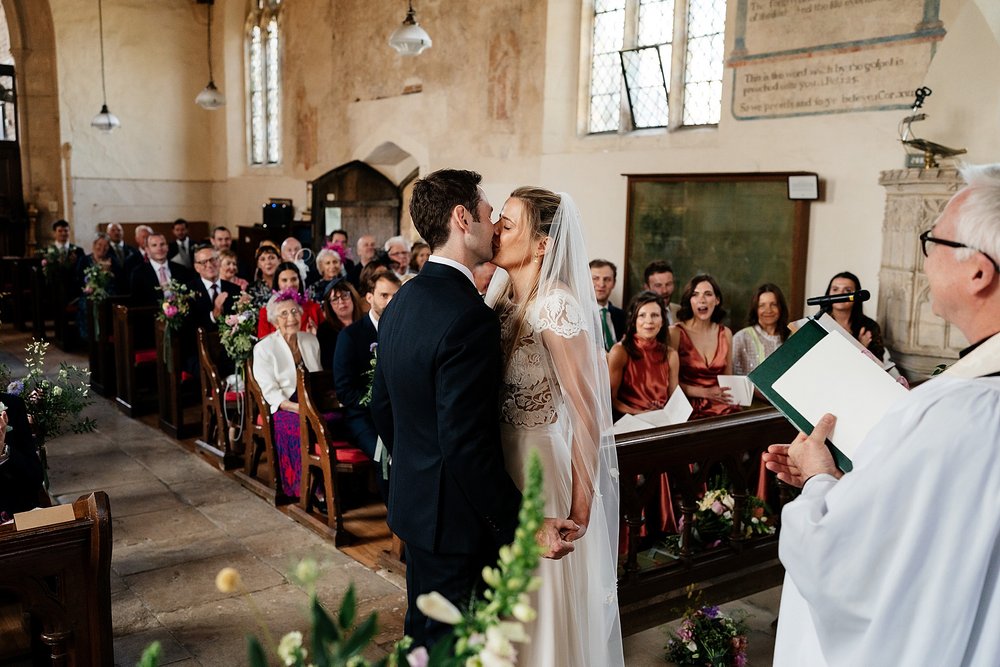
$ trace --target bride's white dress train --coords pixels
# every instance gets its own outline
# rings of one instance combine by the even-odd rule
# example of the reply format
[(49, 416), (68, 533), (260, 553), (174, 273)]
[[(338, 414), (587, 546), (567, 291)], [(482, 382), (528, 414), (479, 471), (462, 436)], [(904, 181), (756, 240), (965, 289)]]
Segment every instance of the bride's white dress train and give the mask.
[[(567, 292), (554, 291), (529, 310), (505, 372), (501, 398), (502, 439), (506, 468), (520, 489), (524, 484), (524, 465), (532, 451), (538, 452), (544, 473), (545, 517), (566, 518), (570, 512), (572, 484), (573, 428), (582, 429), (588, 420), (586, 410), (600, 400), (598, 387), (587, 388), (589, 379), (576, 377), (572, 368), (574, 341), (581, 337), (584, 316), (580, 306)], [(586, 535), (574, 543), (576, 550), (560, 560), (542, 559), (538, 572), (543, 582), (533, 602), (539, 615), (527, 628), (531, 642), (520, 646), (518, 664), (527, 667), (611, 667), (624, 664), (617, 594), (616, 555), (602, 496), (598, 486)], [(505, 340), (514, 335), (510, 311), (500, 313)], [(614, 475), (617, 471), (604, 469), (603, 475)], [(593, 395), (580, 395), (592, 390)]]

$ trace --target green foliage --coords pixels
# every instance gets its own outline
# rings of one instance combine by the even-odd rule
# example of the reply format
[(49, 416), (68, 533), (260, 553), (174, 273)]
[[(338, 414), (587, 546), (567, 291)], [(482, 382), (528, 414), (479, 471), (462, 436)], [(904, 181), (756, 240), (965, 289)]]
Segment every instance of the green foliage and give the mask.
[(159, 663), (161, 651), (161, 645), (159, 641), (154, 641), (145, 649), (136, 667), (157, 667)]
[(243, 292), (237, 302), (234, 313), (227, 316), (223, 325), (219, 327), (220, 335), (220, 341), (230, 359), (240, 366), (251, 356), (253, 346), (256, 341), (256, 336), (258, 312), (252, 301), (251, 295)]
[(83, 288), (83, 292), (88, 302), (98, 305), (109, 297), (109, 289), (113, 279), (113, 275), (99, 263), (95, 262), (85, 269), (84, 274), (85, 284)]

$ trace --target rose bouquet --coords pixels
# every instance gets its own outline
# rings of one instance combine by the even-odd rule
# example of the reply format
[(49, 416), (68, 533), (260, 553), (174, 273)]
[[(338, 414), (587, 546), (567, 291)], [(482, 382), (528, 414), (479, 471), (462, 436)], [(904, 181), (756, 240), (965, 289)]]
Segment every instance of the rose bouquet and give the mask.
[[(735, 506), (735, 498), (727, 488), (714, 488), (707, 491), (698, 503), (697, 508), (692, 517), (690, 534), (693, 548), (700, 549), (716, 547), (730, 540), (733, 534)], [(776, 531), (765, 501), (756, 496), (747, 494), (743, 507), (741, 517), (741, 534), (748, 538), (758, 535), (769, 535)], [(664, 544), (667, 552), (675, 556), (680, 553), (680, 534), (667, 537)], [(678, 527), (683, 532), (684, 520), (682, 516)]]
[(688, 609), (685, 613), (680, 627), (670, 639), (666, 647), (668, 660), (684, 667), (745, 667), (747, 660), (747, 627), (744, 615), (728, 615), (715, 606), (702, 606), (696, 609)]
[(96, 262), (84, 270), (84, 282), (83, 293), (88, 301), (96, 306), (107, 299), (110, 294), (109, 289), (113, 279), (111, 272), (106, 269), (99, 263)]
[(250, 356), (256, 337), (258, 311), (254, 306), (251, 295), (242, 293), (236, 303), (235, 310), (232, 314), (226, 316), (224, 321), (219, 328), (220, 336), (220, 341), (227, 354), (239, 369)]

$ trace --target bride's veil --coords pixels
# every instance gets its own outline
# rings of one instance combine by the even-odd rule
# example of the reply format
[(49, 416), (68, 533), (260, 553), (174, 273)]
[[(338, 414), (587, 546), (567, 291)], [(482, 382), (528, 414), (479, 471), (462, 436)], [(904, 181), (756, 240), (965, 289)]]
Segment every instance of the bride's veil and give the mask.
[[(583, 642), (600, 651), (590, 655), (621, 655), (621, 640), (617, 596), (617, 569), (619, 513), (618, 467), (611, 412), (610, 382), (600, 320), (581, 223), (581, 216), (572, 198), (567, 193), (558, 193), (561, 200), (548, 233), (549, 239), (543, 256), (535, 305), (535, 324), (540, 323), (547, 350), (552, 357), (550, 386), (558, 386), (561, 393), (558, 421), (570, 428), (569, 437), (572, 446), (573, 476), (582, 475), (593, 482), (593, 499), (588, 534), (587, 576), (591, 602), (587, 609), (591, 634)], [(509, 276), (499, 268), (489, 286), (485, 303), (492, 306), (509, 295)]]

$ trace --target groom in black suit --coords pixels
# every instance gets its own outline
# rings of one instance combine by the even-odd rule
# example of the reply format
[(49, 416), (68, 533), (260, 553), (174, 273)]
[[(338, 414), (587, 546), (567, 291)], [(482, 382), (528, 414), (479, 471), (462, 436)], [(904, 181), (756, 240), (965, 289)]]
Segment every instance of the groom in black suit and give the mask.
[[(402, 287), (382, 314), (378, 331), (378, 354), (371, 409), (377, 430), (392, 456), (388, 510), (388, 526), (406, 543), (408, 607), (404, 630), (419, 645), (430, 645), (450, 631), (450, 627), (425, 617), (414, 604), (420, 594), (437, 591), (463, 609), (481, 586), (482, 567), (495, 563), (499, 547), (513, 540), (521, 495), (505, 470), (499, 434), (498, 397), (502, 366), (499, 322), (495, 312), (484, 304), (473, 283), (472, 266), (492, 258), (494, 232), (490, 217), (493, 210), (479, 184), (482, 176), (471, 171), (439, 170), (416, 182), (409, 208), (414, 224), (434, 252), (420, 273)], [(547, 519), (539, 537), (551, 557), (560, 557), (573, 548), (559, 537), (562, 520)]]

